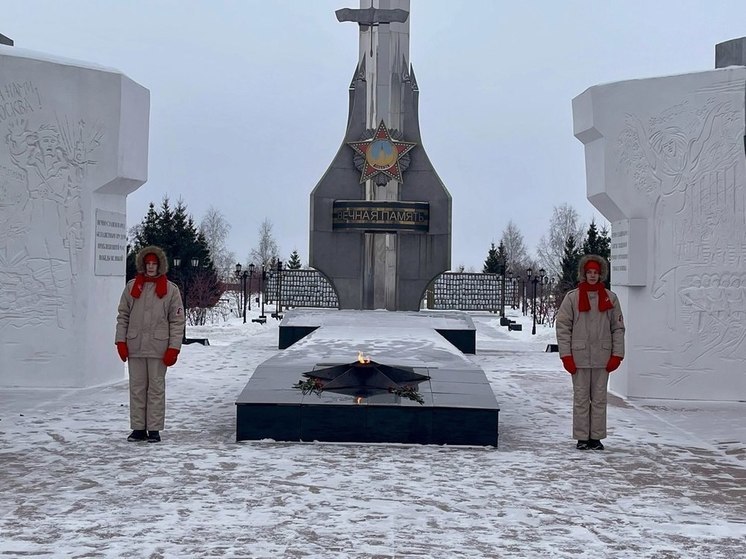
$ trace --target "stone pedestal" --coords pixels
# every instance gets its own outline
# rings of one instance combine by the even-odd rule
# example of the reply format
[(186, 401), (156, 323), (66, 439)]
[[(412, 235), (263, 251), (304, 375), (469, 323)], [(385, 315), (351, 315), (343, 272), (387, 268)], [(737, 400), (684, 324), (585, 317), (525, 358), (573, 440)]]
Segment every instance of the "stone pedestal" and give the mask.
[(126, 195), (140, 187), (147, 178), (149, 92), (118, 71), (8, 47), (0, 47), (0, 386), (49, 387), (85, 387), (125, 378), (114, 347), (113, 338), (117, 304), (124, 284), (126, 241)]
[(622, 82), (592, 87), (573, 100), (575, 136), (585, 144), (588, 200), (612, 223), (611, 286), (619, 294), (627, 325), (627, 354), (620, 371), (611, 376), (611, 389), (630, 397), (712, 400), (746, 400), (746, 377), (743, 364), (746, 360), (746, 168), (744, 162), (744, 110), (746, 67), (731, 68), (666, 77)]

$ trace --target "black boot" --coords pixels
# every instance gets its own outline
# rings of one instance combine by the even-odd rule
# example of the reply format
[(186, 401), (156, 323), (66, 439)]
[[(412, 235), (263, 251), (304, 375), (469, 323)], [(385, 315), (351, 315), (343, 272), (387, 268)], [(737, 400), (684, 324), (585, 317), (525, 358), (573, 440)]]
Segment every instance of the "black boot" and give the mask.
[(604, 446), (601, 442), (600, 440), (590, 439), (589, 439), (587, 445), (588, 449), (595, 450), (604, 450)]
[(153, 442), (158, 442), (162, 441), (160, 436), (159, 431), (148, 431), (147, 438), (148, 442), (155, 443)]
[(147, 439), (146, 430), (136, 430), (131, 431), (133, 432), (128, 436), (127, 441), (131, 442), (144, 441)]
[(581, 450), (588, 450), (589, 448), (589, 444), (588, 446), (589, 441), (583, 440), (578, 440), (577, 444), (576, 445), (576, 449)]

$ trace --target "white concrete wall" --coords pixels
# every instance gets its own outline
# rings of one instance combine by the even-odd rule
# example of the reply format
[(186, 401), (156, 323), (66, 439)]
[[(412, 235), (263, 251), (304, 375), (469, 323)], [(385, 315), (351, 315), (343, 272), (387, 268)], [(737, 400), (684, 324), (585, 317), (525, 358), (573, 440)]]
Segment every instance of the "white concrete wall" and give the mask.
[(619, 294), (627, 325), (627, 355), (619, 372), (612, 374), (610, 388), (624, 396), (700, 400), (746, 400), (746, 171), (744, 151), (744, 111), (746, 67), (732, 67), (705, 72), (593, 86), (573, 100), (575, 135), (585, 144), (588, 198), (612, 224), (612, 288)]
[(149, 91), (117, 71), (9, 47), (0, 47), (0, 386), (51, 387), (75, 387), (90, 386), (124, 378), (124, 368), (113, 346), (116, 309), (124, 283), (126, 235), (126, 195), (141, 186), (147, 178)]

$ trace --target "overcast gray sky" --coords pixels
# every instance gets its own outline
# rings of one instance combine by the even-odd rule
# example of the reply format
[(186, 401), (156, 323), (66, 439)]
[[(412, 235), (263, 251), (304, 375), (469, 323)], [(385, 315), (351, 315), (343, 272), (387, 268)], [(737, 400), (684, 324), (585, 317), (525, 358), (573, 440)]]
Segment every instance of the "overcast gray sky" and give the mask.
[[(64, 0), (2, 0), (0, 32), (14, 39), (18, 47), (97, 63), (118, 69), (151, 91), (149, 181), (128, 198), (128, 226), (141, 222), (150, 201), (183, 198), (198, 223), (211, 204), (220, 210), (232, 226), (228, 247), (243, 261), (257, 241), (259, 224), (265, 217), (272, 221), (283, 259), (296, 247), (305, 263), (308, 258), (309, 194), (332, 160), (344, 136), (347, 110), (347, 89), (358, 58), (358, 30), (355, 24), (336, 22), (334, 9), (359, 6), (358, 0)], [(508, 2), (496, 0), (411, 0), (410, 53), (420, 88), (420, 121), (424, 148), (453, 198), (453, 263), (480, 270), (492, 240), (497, 241), (510, 218), (518, 224), (531, 252), (547, 229), (553, 207), (566, 202), (576, 207), (585, 222), (601, 217), (586, 200), (583, 147), (572, 135), (571, 99), (595, 84), (714, 69), (714, 44), (746, 35), (744, 0), (545, 0)]]

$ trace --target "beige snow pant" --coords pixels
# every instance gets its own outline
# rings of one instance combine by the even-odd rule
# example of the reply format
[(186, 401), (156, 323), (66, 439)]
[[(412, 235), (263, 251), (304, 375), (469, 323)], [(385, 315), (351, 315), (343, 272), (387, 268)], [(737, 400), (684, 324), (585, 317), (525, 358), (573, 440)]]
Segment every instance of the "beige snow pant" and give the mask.
[(141, 430), (145, 429), (155, 431), (163, 430), (165, 419), (165, 377), (167, 368), (161, 358), (135, 358), (128, 359), (130, 398), (130, 422), (132, 430)]
[(606, 426), (607, 418), (607, 386), (609, 373), (603, 368), (579, 368), (572, 377), (573, 387), (573, 438), (577, 440), (586, 440), (591, 439), (600, 440), (606, 438), (607, 434)]

